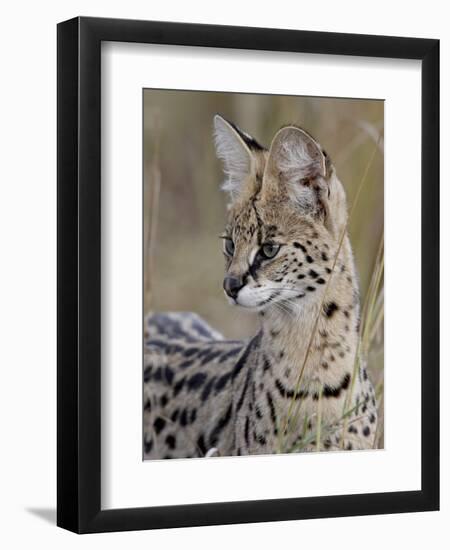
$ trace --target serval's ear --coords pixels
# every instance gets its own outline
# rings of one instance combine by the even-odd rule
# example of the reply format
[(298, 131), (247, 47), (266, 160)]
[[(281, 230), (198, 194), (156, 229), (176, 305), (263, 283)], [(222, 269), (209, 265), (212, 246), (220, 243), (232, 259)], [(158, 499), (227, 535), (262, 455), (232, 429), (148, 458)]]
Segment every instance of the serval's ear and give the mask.
[(321, 199), (322, 192), (328, 193), (326, 180), (327, 164), (325, 156), (319, 144), (305, 131), (295, 126), (287, 126), (279, 130), (273, 139), (265, 169), (263, 184), (269, 192), (287, 191), (289, 195), (300, 207), (306, 213), (314, 213), (324, 207)]
[(214, 137), (217, 157), (223, 162), (226, 179), (223, 184), (222, 189), (226, 191), (230, 194), (232, 201), (236, 198), (239, 193), (244, 180), (251, 174), (253, 160), (253, 152), (264, 150), (251, 136), (244, 132), (236, 126), (219, 115), (215, 115), (214, 120)]

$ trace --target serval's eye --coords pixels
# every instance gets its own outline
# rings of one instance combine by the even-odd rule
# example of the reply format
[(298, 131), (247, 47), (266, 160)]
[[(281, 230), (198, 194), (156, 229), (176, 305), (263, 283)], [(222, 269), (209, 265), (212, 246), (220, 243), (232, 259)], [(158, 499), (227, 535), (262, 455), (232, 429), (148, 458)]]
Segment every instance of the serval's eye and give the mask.
[(225, 238), (223, 242), (224, 253), (229, 256), (232, 257), (234, 254), (235, 248), (233, 240), (229, 238)]
[(262, 247), (260, 251), (261, 255), (265, 258), (267, 259), (271, 259), (275, 257), (280, 249), (280, 245), (272, 243), (267, 243), (262, 246)]

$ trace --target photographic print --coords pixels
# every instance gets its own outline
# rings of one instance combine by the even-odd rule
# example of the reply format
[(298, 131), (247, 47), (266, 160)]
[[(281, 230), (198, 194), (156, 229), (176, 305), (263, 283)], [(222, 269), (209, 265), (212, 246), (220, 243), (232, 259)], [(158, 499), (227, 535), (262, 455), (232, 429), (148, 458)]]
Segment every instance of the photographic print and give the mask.
[(144, 263), (143, 456), (145, 460), (383, 449), (384, 443), (383, 385), (384, 381), (384, 101), (378, 100), (145, 89), (143, 93), (143, 172), (144, 198), (143, 251)]
[(89, 533), (439, 510), (439, 40), (433, 39), (170, 22), (77, 17), (58, 24), (58, 98), (57, 119), (58, 240), (57, 525), (78, 533)]

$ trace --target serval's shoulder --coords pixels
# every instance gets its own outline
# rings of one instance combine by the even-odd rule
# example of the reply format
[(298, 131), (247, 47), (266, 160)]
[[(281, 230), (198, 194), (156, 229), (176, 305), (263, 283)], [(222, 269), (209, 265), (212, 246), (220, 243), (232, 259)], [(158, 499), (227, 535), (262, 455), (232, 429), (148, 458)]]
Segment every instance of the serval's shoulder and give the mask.
[(225, 340), (221, 334), (212, 328), (200, 317), (194, 313), (179, 312), (173, 313), (147, 315), (145, 323), (144, 374), (144, 458), (169, 458), (205, 456), (209, 450), (220, 445), (221, 454), (231, 454), (232, 439), (230, 430), (231, 410), (231, 385), (233, 381), (233, 371), (247, 345), (244, 341)]

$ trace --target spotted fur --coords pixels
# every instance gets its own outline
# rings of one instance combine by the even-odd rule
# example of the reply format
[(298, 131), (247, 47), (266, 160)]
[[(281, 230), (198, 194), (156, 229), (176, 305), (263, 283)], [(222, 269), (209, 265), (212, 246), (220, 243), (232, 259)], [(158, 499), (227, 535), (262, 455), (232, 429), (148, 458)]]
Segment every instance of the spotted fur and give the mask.
[[(361, 358), (357, 361), (359, 334), (359, 298), (357, 278), (351, 247), (346, 231), (347, 215), (345, 193), (329, 158), (317, 142), (303, 130), (292, 125), (282, 128), (275, 136), (269, 149), (264, 149), (250, 136), (221, 117), (215, 117), (215, 138), (218, 155), (223, 162), (226, 179), (224, 187), (230, 197), (228, 222), (224, 232), (226, 273), (224, 287), (232, 304), (253, 310), (259, 315), (261, 327), (250, 341), (228, 341), (194, 313), (149, 314), (145, 322), (144, 383), (144, 458), (171, 458), (238, 455), (295, 451), (368, 449), (374, 446), (377, 423), (377, 407), (374, 389)], [(318, 447), (316, 440), (318, 417), (321, 421), (321, 441)]]

